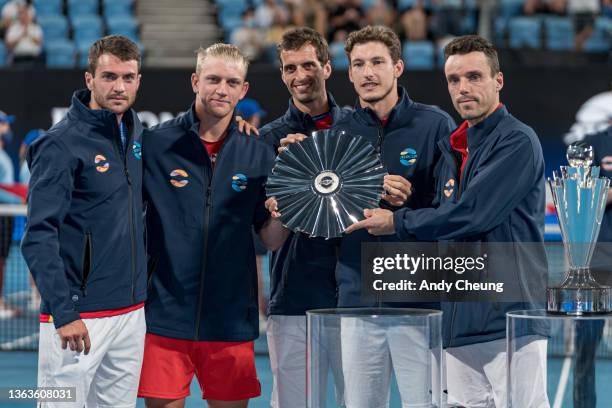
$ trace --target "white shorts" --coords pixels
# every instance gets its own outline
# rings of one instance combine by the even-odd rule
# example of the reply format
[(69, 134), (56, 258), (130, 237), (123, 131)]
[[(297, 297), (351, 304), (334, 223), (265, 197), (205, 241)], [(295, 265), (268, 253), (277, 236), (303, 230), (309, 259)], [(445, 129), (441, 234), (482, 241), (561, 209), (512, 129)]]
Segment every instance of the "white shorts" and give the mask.
[[(507, 404), (507, 363), (506, 338), (493, 341), (446, 349), (446, 375), (448, 394), (448, 405), (475, 408), (505, 408)], [(547, 340), (537, 336), (531, 336), (534, 340), (526, 341), (526, 345), (516, 351), (513, 357), (513, 369), (525, 373), (525, 376), (514, 376), (517, 381), (530, 386), (518, 385), (522, 390), (529, 391), (521, 394), (522, 401), (513, 401), (513, 406), (535, 408), (549, 408), (549, 403), (547, 395), (546, 363), (547, 359)]]
[(429, 347), (427, 332), (424, 327), (401, 325), (384, 325), (373, 318), (362, 318), (344, 317), (341, 322), (342, 340), (342, 363), (345, 382), (345, 399), (347, 408), (384, 408), (389, 407), (391, 370), (394, 371), (400, 393), (403, 408), (431, 407), (431, 386), (439, 386), (439, 381), (434, 378), (442, 376), (432, 371), (433, 354)]
[(76, 403), (40, 403), (38, 407), (107, 407), (120, 408), (135, 407), (144, 348), (144, 340), (146, 329), (144, 307), (121, 315), (83, 320), (88, 330), (91, 343), (89, 355), (61, 348), (61, 341), (53, 323), (40, 323), (38, 375), (38, 387), (76, 387)]
[[(306, 384), (307, 380), (306, 359), (307, 342), (306, 331), (306, 316), (270, 315), (267, 321), (267, 339), (273, 379), (271, 402), (272, 408), (306, 408)], [(315, 363), (319, 365), (317, 372), (322, 376), (315, 381), (319, 386), (326, 387), (328, 383), (327, 378), (329, 371), (332, 372), (335, 384), (335, 394), (337, 406), (343, 407), (343, 383), (340, 365), (339, 338), (335, 339), (330, 335), (328, 345), (319, 345), (319, 361)], [(322, 399), (326, 399), (327, 390), (323, 389), (320, 393)], [(317, 406), (325, 406), (325, 402), (321, 401), (322, 405)]]

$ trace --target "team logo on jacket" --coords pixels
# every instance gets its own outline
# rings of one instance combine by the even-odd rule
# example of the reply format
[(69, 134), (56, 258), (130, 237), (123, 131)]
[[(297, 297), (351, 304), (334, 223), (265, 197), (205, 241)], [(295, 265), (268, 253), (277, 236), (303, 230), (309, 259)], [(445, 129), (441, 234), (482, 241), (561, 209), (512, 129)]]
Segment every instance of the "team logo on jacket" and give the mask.
[(134, 141), (132, 146), (134, 157), (139, 160), (142, 158), (142, 147), (140, 142)]
[(450, 198), (454, 191), (455, 184), (455, 180), (452, 178), (448, 180), (444, 187), (444, 191), (443, 189), (444, 195), (448, 198)]
[(612, 171), (612, 156), (605, 156), (601, 161), (601, 166), (603, 170), (608, 171)]
[(96, 170), (101, 173), (107, 172), (110, 166), (110, 165), (105, 156), (99, 154), (95, 156), (94, 161), (94, 162), (96, 166)]
[(189, 182), (188, 178), (189, 176), (187, 172), (181, 169), (176, 169), (170, 172), (170, 182), (174, 187), (181, 188), (187, 185)]
[(248, 181), (247, 177), (244, 174), (238, 173), (233, 176), (232, 177), (232, 181), (231, 185), (233, 190), (240, 192), (246, 189), (247, 187)]
[(417, 158), (417, 151), (411, 148), (405, 148), (400, 154), (400, 163), (405, 166), (410, 166), (414, 164), (416, 162)]

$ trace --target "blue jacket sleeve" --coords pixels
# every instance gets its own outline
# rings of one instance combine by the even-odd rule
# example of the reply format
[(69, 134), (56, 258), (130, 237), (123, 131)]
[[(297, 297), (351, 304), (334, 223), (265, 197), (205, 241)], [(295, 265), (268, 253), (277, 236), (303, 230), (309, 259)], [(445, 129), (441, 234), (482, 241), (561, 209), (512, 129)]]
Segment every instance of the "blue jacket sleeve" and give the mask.
[(80, 318), (72, 302), (64, 265), (60, 252), (58, 235), (60, 226), (69, 210), (76, 166), (76, 160), (66, 153), (70, 150), (55, 138), (45, 137), (30, 147), (28, 154), (28, 162), (31, 172), (28, 196), (28, 219), (22, 244), (22, 252), (42, 297), (43, 301), (48, 304), (56, 329)]
[(539, 166), (533, 144), (527, 135), (516, 132), (513, 137), (506, 137), (491, 150), (487, 159), (483, 161), (457, 201), (443, 201), (438, 208), (429, 208), (411, 211), (404, 208), (394, 213), (394, 221), (396, 232), (401, 240), (412, 239), (427, 241), (461, 239), (488, 232), (500, 224), (523, 199), (536, 183), (538, 178), (543, 177), (543, 167)]

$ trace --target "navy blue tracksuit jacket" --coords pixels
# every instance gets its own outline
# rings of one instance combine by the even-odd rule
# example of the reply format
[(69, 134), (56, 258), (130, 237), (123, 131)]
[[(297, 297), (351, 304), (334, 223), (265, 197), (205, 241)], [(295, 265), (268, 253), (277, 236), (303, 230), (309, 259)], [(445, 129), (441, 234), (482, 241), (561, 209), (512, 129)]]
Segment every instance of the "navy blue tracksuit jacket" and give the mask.
[[(455, 125), (448, 114), (437, 108), (412, 101), (403, 87), (398, 87), (399, 101), (390, 113), (384, 127), (372, 109), (358, 109), (337, 124), (336, 128), (364, 137), (372, 143), (380, 153), (382, 162), (389, 173), (402, 176), (411, 182), (413, 189), (412, 195), (404, 206), (416, 209), (431, 206), (435, 193), (434, 168), (440, 156), (437, 145), (438, 141), (448, 136)], [(343, 307), (366, 306), (361, 299), (361, 244), (365, 242), (386, 241), (394, 242), (400, 240), (397, 236), (376, 237), (369, 234), (364, 230), (359, 230), (342, 238), (339, 261), (336, 272), (339, 290), (338, 306)], [(398, 211), (402, 207), (391, 207), (383, 201), (381, 205), (393, 211)]]
[(116, 115), (110, 111), (89, 109), (90, 91), (83, 90), (75, 92), (67, 116), (29, 147), (27, 158), (31, 173), (28, 198), (28, 220), (22, 245), (22, 252), (42, 297), (41, 312), (52, 315), (54, 324), (58, 328), (79, 318), (79, 312), (100, 311), (127, 307), (143, 302), (146, 297), (146, 260), (143, 235), (141, 180), (142, 176), (142, 163), (140, 153), (140, 142), (142, 127), (135, 112), (131, 109), (122, 116), (129, 133), (126, 148), (122, 147)]
[[(545, 200), (544, 163), (541, 146), (536, 134), (532, 129), (515, 118), (502, 106), (483, 121), (467, 130), (469, 155), (461, 179), (459, 177), (459, 164), (450, 144), (450, 137), (446, 137), (438, 143), (443, 156), (437, 167), (437, 207), (412, 211), (407, 208), (394, 213), (395, 233), (403, 240), (416, 239), (426, 241), (449, 240), (472, 242), (530, 242), (543, 243)], [(525, 304), (533, 305), (542, 293), (533, 293), (526, 287), (524, 303), (458, 302), (442, 302), (444, 347), (455, 347), (505, 338), (505, 315), (507, 311), (525, 309)], [(517, 282), (533, 271), (518, 266), (515, 271)]]
[[(271, 290), (268, 314), (273, 315), (303, 315), (308, 309), (331, 308), (336, 306), (337, 292), (335, 273), (337, 254), (338, 240), (326, 240), (322, 238), (311, 238), (301, 233), (292, 232), (281, 248), (273, 253), (271, 264)], [(280, 144), (280, 140), (290, 133), (300, 133), (308, 135), (315, 130), (315, 124), (311, 116), (300, 111), (290, 99), (288, 109), (284, 115), (263, 127), (260, 131), (261, 136), (276, 149)], [(336, 104), (330, 93), (327, 94), (331, 112), (333, 125), (341, 120), (349, 111), (341, 108)]]
[(199, 122), (192, 105), (191, 109), (175, 118), (145, 132), (143, 150), (145, 200), (147, 204), (147, 249), (149, 257), (150, 289), (146, 308), (147, 330), (151, 333), (172, 338), (202, 341), (247, 341), (258, 337), (257, 282), (254, 247), (251, 232), (253, 225), (258, 231), (270, 216), (264, 206), (265, 196), (264, 184), (276, 158), (273, 149), (261, 139), (239, 133), (233, 119), (213, 170), (208, 154), (199, 137)]

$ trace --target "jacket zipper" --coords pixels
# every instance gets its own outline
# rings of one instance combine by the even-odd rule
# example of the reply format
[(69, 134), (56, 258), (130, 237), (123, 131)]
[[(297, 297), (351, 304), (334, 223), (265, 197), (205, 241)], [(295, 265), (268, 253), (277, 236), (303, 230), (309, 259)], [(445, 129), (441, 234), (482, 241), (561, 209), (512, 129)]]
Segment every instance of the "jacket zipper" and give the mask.
[(384, 148), (383, 150), (384, 136), (384, 130), (380, 123), (378, 125), (378, 136), (376, 149), (378, 152), (382, 161), (383, 154)]
[[(202, 311), (204, 292), (205, 275), (207, 260), (209, 228), (212, 207), (213, 189), (214, 185), (213, 181), (215, 171), (206, 149), (202, 146), (207, 159), (210, 171), (210, 175), (206, 191), (206, 200), (204, 210), (204, 217), (203, 234), (204, 232), (203, 248), (201, 260), (201, 265), (200, 284), (198, 302), (198, 306), (196, 318), (196, 327), (194, 340), (199, 340), (200, 330), (200, 324)], [(228, 140), (225, 140), (223, 144), (217, 153), (215, 166), (220, 165), (221, 154)], [(199, 135), (196, 131), (196, 135), (199, 139)]]
[(83, 256), (82, 269), (83, 277), (82, 279), (81, 290), (84, 298), (87, 296), (87, 282), (92, 266), (92, 240), (91, 233), (87, 232), (85, 235), (86, 239), (85, 240), (85, 247)]
[(199, 340), (200, 324), (202, 311), (204, 292), (204, 282), (207, 259), (208, 235), (212, 202), (212, 170), (211, 175), (206, 191), (206, 202), (204, 210), (204, 222), (203, 231), (204, 235), (202, 256), (201, 261), (200, 287), (199, 289), (198, 306), (196, 320), (196, 328), (194, 340)]
[[(445, 160), (449, 162), (450, 165), (454, 166), (454, 168), (458, 168), (458, 163), (452, 152), (447, 150), (447, 146), (440, 141), (438, 144)], [(454, 323), (456, 312), (456, 302), (447, 302), (451, 304), (452, 308), (450, 325), (449, 332), (449, 348), (452, 344), (453, 335), (454, 327)], [(459, 184), (457, 187), (457, 200), (459, 197)]]
[(125, 150), (120, 146), (121, 140), (119, 126), (117, 123), (114, 147), (121, 161), (122, 158), (124, 173), (128, 186), (129, 214), (128, 213), (130, 228), (131, 254), (131, 261), (132, 275), (131, 284), (132, 300), (135, 301), (135, 291), (136, 269), (135, 261), (136, 255), (136, 251), (133, 212), (133, 196), (132, 183), (128, 167), (128, 156), (127, 151), (131, 141), (131, 135), (127, 134)]
[[(384, 140), (384, 130), (381, 124), (379, 118), (377, 128), (378, 130), (378, 136), (376, 149), (380, 156), (380, 160), (384, 165), (383, 158), (384, 146), (383, 148)], [(376, 296), (376, 307), (382, 307), (381, 295), (377, 293)], [(381, 242), (381, 237), (376, 237), (376, 242)]]

